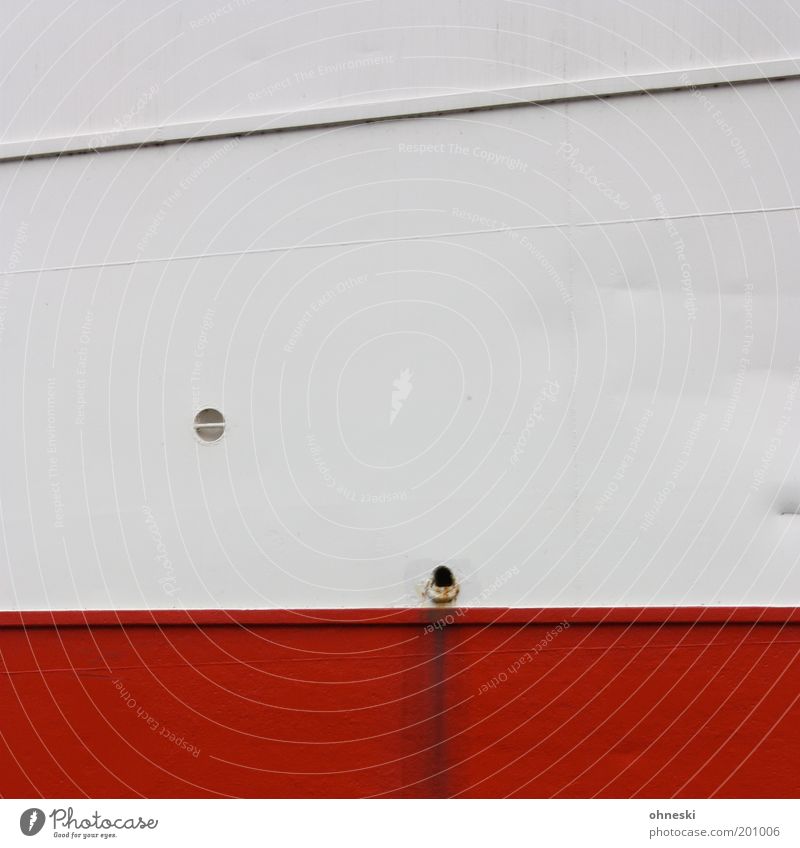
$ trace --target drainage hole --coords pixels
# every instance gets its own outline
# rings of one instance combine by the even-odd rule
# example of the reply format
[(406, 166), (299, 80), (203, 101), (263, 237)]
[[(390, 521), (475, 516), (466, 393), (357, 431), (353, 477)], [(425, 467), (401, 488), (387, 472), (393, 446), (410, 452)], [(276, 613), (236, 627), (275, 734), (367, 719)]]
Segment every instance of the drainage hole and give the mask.
[(433, 585), (438, 588), (447, 588), (452, 587), (455, 583), (455, 578), (450, 568), (441, 564), (435, 568), (432, 575)]

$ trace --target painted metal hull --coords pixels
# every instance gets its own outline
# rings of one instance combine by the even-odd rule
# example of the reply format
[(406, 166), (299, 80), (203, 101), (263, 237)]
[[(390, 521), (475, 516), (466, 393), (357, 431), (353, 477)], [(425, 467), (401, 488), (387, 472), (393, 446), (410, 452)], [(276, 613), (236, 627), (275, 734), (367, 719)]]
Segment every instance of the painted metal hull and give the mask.
[(420, 610), (81, 614), (3, 616), (0, 640), (5, 667), (0, 682), (3, 794), (15, 797), (353, 797), (797, 797), (800, 707), (800, 618), (795, 610), (451, 610)]
[[(0, 794), (14, 797), (241, 796), (800, 796), (800, 617), (800, 522), (798, 233), (800, 24), (793, 10), (701, 0), (688, 5), (564, 0), (551, 6), (456, 1), (396, 3), (206, 3), (142, 9), (132, 3), (101, 16), (81, 1), (57, 18), (25, 2), (0, 43), (4, 135), (0, 138), (0, 399)], [(426, 581), (443, 564), (456, 575), (448, 604), (434, 605)], [(226, 429), (217, 442), (192, 429), (199, 418)]]

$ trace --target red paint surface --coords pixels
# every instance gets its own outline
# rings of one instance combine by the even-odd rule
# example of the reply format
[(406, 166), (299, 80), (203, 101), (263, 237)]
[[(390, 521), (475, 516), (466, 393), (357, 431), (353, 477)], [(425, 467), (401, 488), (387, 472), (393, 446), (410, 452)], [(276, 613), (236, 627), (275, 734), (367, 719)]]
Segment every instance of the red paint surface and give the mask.
[(390, 796), (679, 797), (800, 797), (800, 617), (796, 610), (403, 610), (264, 612), (0, 613), (0, 794), (6, 797)]

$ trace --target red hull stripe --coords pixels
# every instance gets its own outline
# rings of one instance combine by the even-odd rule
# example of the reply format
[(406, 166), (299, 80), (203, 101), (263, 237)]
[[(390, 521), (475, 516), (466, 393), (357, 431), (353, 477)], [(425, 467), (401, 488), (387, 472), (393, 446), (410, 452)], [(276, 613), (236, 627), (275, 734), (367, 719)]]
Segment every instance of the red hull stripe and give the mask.
[(0, 619), (0, 795), (7, 797), (484, 797), (800, 797), (800, 617), (796, 608), (502, 609), (443, 609), (297, 611), (41, 612), (3, 613)]
[(529, 608), (455, 608), (442, 606), (421, 608), (253, 610), (104, 610), (0, 611), (0, 627), (43, 627), (131, 625), (171, 626), (180, 625), (208, 626), (219, 625), (299, 625), (303, 624), (392, 625), (424, 624), (434, 620), (445, 620), (449, 617), (461, 624), (514, 624), (543, 623), (619, 624), (780, 623), (800, 623), (800, 607), (699, 607)]

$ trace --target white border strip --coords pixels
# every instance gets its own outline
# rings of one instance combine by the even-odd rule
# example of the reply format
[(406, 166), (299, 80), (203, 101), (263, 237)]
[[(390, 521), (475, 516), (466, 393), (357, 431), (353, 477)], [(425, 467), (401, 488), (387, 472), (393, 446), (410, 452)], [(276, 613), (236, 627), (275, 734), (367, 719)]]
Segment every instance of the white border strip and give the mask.
[[(490, 795), (486, 798), (461, 798), (451, 807), (431, 798), (405, 799), (370, 797), (379, 794), (399, 795), (408, 788), (401, 781), (380, 780), (362, 768), (360, 781), (352, 782), (367, 798), (349, 800), (324, 797), (326, 770), (342, 765), (334, 756), (325, 764), (320, 753), (320, 775), (306, 775), (302, 785), (319, 793), (315, 799), (148, 799), (0, 799), (0, 827), (4, 845), (29, 847), (36, 844), (24, 830), (34, 809), (43, 815), (42, 846), (56, 836), (84, 844), (83, 836), (117, 835), (114, 844), (172, 848), (176, 845), (246, 845), (261, 844), (366, 848), (379, 842), (387, 848), (402, 848), (420, 841), (420, 822), (425, 826), (425, 842), (469, 848), (521, 844), (520, 834), (530, 833), (530, 844), (624, 848), (641, 848), (646, 845), (730, 848), (734, 846), (795, 846), (800, 825), (800, 805), (796, 799), (686, 799), (682, 798), (614, 799), (504, 799), (491, 797), (492, 788), (461, 778), (458, 786)], [(743, 765), (762, 739), (752, 730), (753, 741), (731, 741), (731, 750)], [(241, 791), (241, 785), (221, 776), (209, 789), (198, 780), (195, 791)], [(130, 779), (130, 793), (156, 788), (149, 778)], [(776, 751), (768, 760), (791, 770), (790, 752)], [(65, 774), (78, 779), (78, 765), (55, 760)], [(115, 776), (111, 758), (94, 755), (109, 772), (108, 785)], [(78, 740), (88, 747), (103, 737), (86, 732)], [(656, 720), (665, 723), (669, 717), (665, 705), (655, 707)], [(183, 752), (178, 749), (174, 762), (191, 779), (192, 769), (180, 763)], [(650, 773), (656, 769), (651, 756), (642, 748), (641, 756)], [(287, 772), (285, 792), (298, 792)], [(679, 784), (678, 773), (669, 774), (668, 786)], [(473, 769), (474, 774), (489, 778), (489, 769)], [(236, 768), (235, 774), (243, 776), (251, 765)], [(420, 768), (420, 779), (437, 773)], [(606, 766), (609, 780), (617, 776), (612, 766)], [(505, 755), (495, 761), (504, 767), (509, 761)], [(191, 729), (176, 726), (177, 733), (192, 733)], [(796, 783), (786, 786), (787, 795), (794, 791)], [(56, 784), (56, 779), (46, 779), (45, 787)], [(780, 684), (788, 698), (789, 683)], [(522, 782), (520, 795), (531, 788)], [(397, 730), (389, 738), (399, 738), (403, 731)], [(56, 729), (66, 731), (66, 719)], [(726, 790), (723, 776), (719, 791)], [(156, 756), (168, 757), (159, 749)]]
[(227, 118), (154, 127), (136, 128), (53, 138), (0, 142), (0, 161), (15, 160), (145, 146), (318, 127), (323, 127), (524, 105), (709, 86), (784, 79), (800, 76), (800, 58), (741, 64), (552, 83), (396, 100), (340, 105), (296, 111)]

